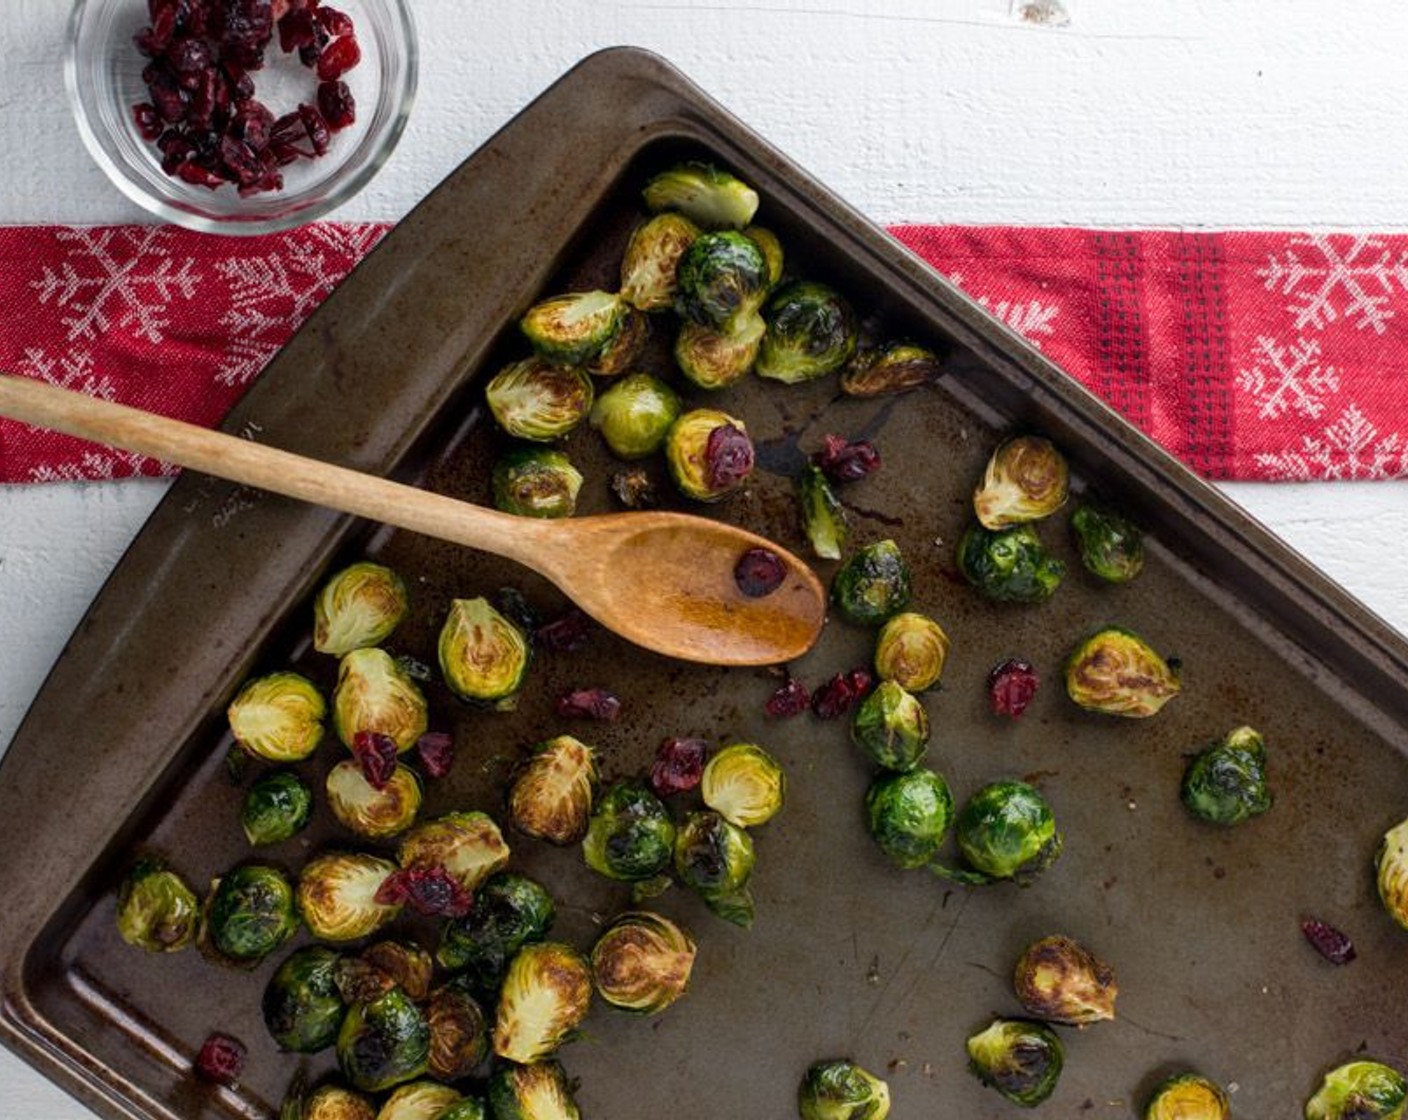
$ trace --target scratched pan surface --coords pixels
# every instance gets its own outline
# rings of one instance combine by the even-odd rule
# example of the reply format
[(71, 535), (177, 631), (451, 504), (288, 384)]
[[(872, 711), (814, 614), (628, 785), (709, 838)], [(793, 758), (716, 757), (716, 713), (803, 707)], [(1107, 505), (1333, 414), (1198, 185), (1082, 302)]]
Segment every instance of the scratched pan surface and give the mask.
[[(639, 772), (667, 734), (763, 742), (787, 766), (787, 809), (757, 833), (756, 926), (747, 932), (721, 922), (678, 888), (654, 903), (696, 934), (700, 950), (691, 994), (659, 1019), (638, 1020), (596, 1005), (583, 1037), (561, 1051), (586, 1116), (793, 1116), (796, 1082), (811, 1060), (845, 1054), (890, 1079), (896, 1117), (1011, 1115), (1012, 1108), (966, 1073), (963, 1040), (995, 1014), (1015, 1014), (1010, 967), (1027, 941), (1058, 930), (1083, 940), (1115, 964), (1121, 984), (1118, 1021), (1063, 1034), (1069, 1055), (1050, 1115), (1130, 1116), (1159, 1077), (1190, 1066), (1230, 1085), (1242, 1117), (1294, 1116), (1327, 1067), (1358, 1053), (1408, 1060), (1408, 938), (1379, 909), (1369, 867), (1379, 836), (1408, 813), (1408, 650), (1383, 625), (652, 56), (627, 50), (592, 57), (526, 110), (414, 212), (312, 318), (228, 421), (232, 431), (483, 502), (498, 438), (482, 420), (481, 376), (525, 351), (511, 324), (539, 294), (610, 285), (645, 177), (684, 156), (721, 160), (756, 185), (796, 274), (832, 281), (888, 332), (927, 341), (947, 354), (947, 375), (927, 391), (873, 403), (838, 399), (832, 381), (790, 388), (754, 382), (705, 399), (746, 419), (763, 465), (747, 492), (710, 510), (801, 549), (788, 475), (826, 431), (873, 438), (885, 459), (880, 473), (846, 490), (856, 545), (892, 536), (914, 565), (915, 605), (941, 620), (954, 642), (942, 689), (925, 698), (934, 728), (930, 759), (959, 797), (1000, 776), (1027, 776), (1050, 798), (1067, 848), (1032, 888), (967, 889), (889, 866), (864, 834), (860, 806), (870, 773), (839, 723), (763, 719), (774, 676), (666, 663), (598, 632), (585, 652), (540, 656), (516, 713), (470, 712), (429, 684), (433, 724), (454, 730), (460, 753), (452, 776), (430, 785), (424, 815), (473, 806), (499, 814), (505, 774), (526, 744), (569, 730), (598, 745), (607, 778)], [(78, 629), (0, 769), (6, 855), (0, 866), (4, 1041), (107, 1117), (272, 1116), (301, 1059), (277, 1053), (258, 1018), (259, 995), (282, 952), (250, 973), (220, 969), (193, 951), (158, 959), (123, 946), (113, 930), (113, 888), (136, 850), (161, 851), (196, 885), (250, 856), (236, 819), (244, 786), (227, 778), (222, 708), (248, 674), (292, 665), (329, 687), (335, 666), (309, 649), (309, 595), (333, 564), (374, 555), (409, 577), (415, 610), (392, 647), (429, 664), (447, 601), (516, 586), (547, 616), (565, 606), (554, 591), (500, 562), (190, 475), (175, 485)], [(1103, 588), (1080, 574), (1060, 518), (1042, 531), (1074, 571), (1053, 599), (1036, 609), (986, 605), (956, 579), (951, 557), (973, 482), (997, 438), (1025, 428), (1049, 432), (1071, 455), (1078, 487), (1114, 499), (1149, 528), (1150, 565), (1132, 586)], [(1105, 720), (1078, 712), (1062, 695), (1057, 670), (1076, 638), (1105, 622), (1133, 627), (1184, 664), (1185, 693), (1152, 721)], [(1277, 804), (1267, 816), (1225, 833), (1190, 821), (1176, 798), (1185, 754), (1242, 723), (1265, 732)], [(585, 946), (628, 895), (584, 870), (579, 854), (510, 835), (514, 866), (543, 879), (558, 899), (557, 936)], [(1032, 659), (1046, 683), (1020, 723), (997, 722), (984, 708), (987, 669), (1012, 653)], [(192, 1081), (189, 1058), (214, 1028), (250, 1044), (248, 1072), (236, 1091), (213, 1091)], [(794, 672), (810, 684), (867, 660), (873, 635), (835, 621)], [(614, 725), (570, 725), (552, 714), (551, 697), (584, 684), (616, 690), (625, 712)], [(1360, 958), (1335, 970), (1305, 946), (1297, 922), (1310, 913), (1350, 932)], [(567, 444), (585, 472), (584, 508), (609, 509), (608, 463), (590, 431)], [(321, 810), (307, 834), (260, 854), (290, 869), (341, 836)], [(341, 749), (331, 742), (300, 768), (317, 786)], [(315, 1077), (333, 1066), (328, 1054), (302, 1061)], [(433, 928), (406, 923), (398, 931), (433, 942)], [(649, 363), (663, 371), (665, 338)]]

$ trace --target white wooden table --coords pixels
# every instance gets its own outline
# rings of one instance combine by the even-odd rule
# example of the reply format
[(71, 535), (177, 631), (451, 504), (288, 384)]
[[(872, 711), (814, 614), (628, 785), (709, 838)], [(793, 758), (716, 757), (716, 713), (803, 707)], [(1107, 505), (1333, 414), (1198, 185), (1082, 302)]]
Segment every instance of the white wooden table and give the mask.
[[(422, 50), (420, 95), (404, 140), (378, 179), (338, 215), (350, 219), (396, 219), (525, 103), (585, 53), (624, 42), (655, 49), (832, 188), (876, 220), (1203, 228), (1264, 227), (1408, 230), (1408, 147), (1403, 141), (1408, 88), (1408, 8), (1395, 0), (1336, 5), (1297, 0), (1064, 0), (1065, 22), (1027, 19), (1028, 0), (512, 0), (415, 0)], [(164, 490), (164, 482), (0, 487), (0, 752), (7, 745), (52, 662), (103, 580)], [(144, 221), (111, 187), (83, 151), (64, 100), (60, 62), (67, 6), (62, 0), (8, 0), (0, 31), (0, 223)], [(1408, 629), (1408, 482), (1225, 486), (1225, 491), (1403, 632)], [(0, 1051), (0, 1120), (81, 1120), (91, 1114), (6, 1053)]]

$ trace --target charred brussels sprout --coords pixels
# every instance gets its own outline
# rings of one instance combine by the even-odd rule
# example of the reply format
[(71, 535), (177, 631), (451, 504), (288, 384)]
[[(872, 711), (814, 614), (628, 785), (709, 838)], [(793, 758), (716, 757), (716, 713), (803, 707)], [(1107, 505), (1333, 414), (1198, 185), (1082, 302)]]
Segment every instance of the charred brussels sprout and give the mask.
[(344, 956), (335, 967), (335, 978), (339, 992), (347, 1003), (369, 1002), (392, 988), (398, 988), (416, 1003), (423, 1002), (429, 993), (434, 964), (429, 954), (416, 944), (395, 940), (382, 940), (368, 946), (355, 956)]
[(595, 753), (591, 747), (570, 735), (560, 735), (538, 745), (518, 772), (508, 791), (508, 811), (513, 824), (523, 833), (561, 845), (576, 843), (585, 835), (591, 815), (598, 774)]
[(550, 442), (564, 437), (582, 422), (591, 411), (595, 389), (588, 374), (576, 366), (558, 366), (536, 356), (512, 363), (500, 370), (485, 386), (486, 401), (497, 423), (510, 436), (536, 442)]
[(525, 944), (510, 962), (500, 993), (492, 1037), (494, 1054), (525, 1065), (549, 1057), (581, 1023), (589, 1009), (592, 991), (591, 970), (585, 958), (570, 945), (558, 942), (542, 942)]
[(758, 745), (750, 743), (736, 743), (725, 747), (713, 755), (704, 767), (700, 787), (703, 802), (731, 823), (742, 828), (758, 826), (769, 820), (782, 809), (785, 792), (785, 775), (781, 767), (771, 755)]
[(446, 1085), (430, 1080), (421, 1080), (398, 1086), (386, 1100), (377, 1114), (376, 1120), (440, 1120), (447, 1110), (463, 1099), (458, 1091)]
[(918, 612), (903, 612), (888, 619), (882, 626), (877, 638), (873, 664), (881, 681), (892, 681), (911, 692), (922, 692), (938, 684), (946, 664), (950, 643), (947, 634), (935, 620)]
[(747, 886), (755, 863), (753, 842), (746, 832), (715, 811), (694, 811), (676, 833), (673, 862), (676, 875), (681, 882), (697, 892), (712, 911), (720, 917), (744, 928), (751, 926), (754, 915), (754, 903)]
[(233, 738), (250, 754), (275, 762), (293, 762), (309, 757), (322, 739), (326, 704), (313, 682), (294, 672), (277, 672), (248, 681), (229, 705), (227, 714)]
[(1069, 490), (1068, 468), (1065, 459), (1050, 441), (1038, 436), (1017, 436), (1004, 441), (994, 450), (985, 468), (984, 476), (973, 497), (974, 510), (980, 523), (989, 530), (997, 530), (1047, 517), (1065, 504)]
[(174, 952), (186, 948), (195, 938), (200, 916), (200, 904), (195, 894), (176, 873), (154, 858), (137, 861), (124, 880), (117, 895), (117, 929), (123, 940), (130, 945), (152, 952)]
[(205, 929), (211, 945), (224, 956), (238, 962), (257, 962), (278, 948), (297, 931), (299, 919), (294, 900), (294, 889), (282, 870), (265, 865), (251, 864), (238, 867), (213, 882), (205, 917)]
[(823, 559), (840, 559), (847, 539), (848, 525), (845, 510), (825, 474), (817, 465), (808, 462), (799, 478), (798, 487), (803, 530), (816, 556)]
[(462, 978), (456, 978), (431, 992), (426, 1008), (426, 1017), (430, 1032), (429, 1073), (442, 1081), (453, 1082), (468, 1076), (489, 1056), (489, 1042), (486, 1018), (480, 1005), (468, 989), (468, 983)]
[(927, 713), (921, 701), (894, 681), (883, 681), (862, 700), (856, 710), (851, 723), (851, 738), (877, 765), (892, 771), (908, 771), (917, 766), (926, 753), (930, 730)]
[(942, 371), (940, 360), (933, 351), (917, 345), (906, 343), (889, 343), (881, 346), (858, 351), (843, 369), (840, 381), (842, 391), (851, 397), (868, 398), (906, 392), (937, 380)]
[(767, 266), (767, 275), (769, 287), (776, 286), (782, 278), (785, 264), (784, 251), (780, 239), (770, 230), (760, 226), (752, 225), (744, 228), (743, 233), (757, 244), (765, 259)]
[(855, 316), (848, 302), (830, 287), (811, 281), (795, 281), (775, 291), (763, 311), (767, 327), (754, 369), (759, 376), (789, 384), (812, 380), (840, 369), (854, 355), (857, 339)]
[(740, 380), (752, 370), (760, 348), (766, 327), (760, 316), (754, 314), (741, 318), (728, 333), (707, 326), (685, 321), (677, 335), (673, 353), (680, 371), (688, 381), (702, 389), (711, 390), (722, 389)]
[(297, 1111), (289, 1112), (287, 1104), (279, 1120), (375, 1120), (375, 1110), (371, 1102), (360, 1094), (339, 1085), (328, 1084), (319, 1087), (297, 1104)]
[(1408, 930), (1408, 818), (1387, 831), (1376, 854), (1375, 863), (1377, 889), (1382, 903), (1389, 914), (1400, 926)]
[(665, 443), (667, 464), (675, 484), (685, 496), (699, 501), (710, 502), (722, 499), (741, 487), (751, 474), (756, 461), (753, 444), (742, 421), (721, 411), (712, 409), (695, 409), (681, 415), (670, 428)]
[(312, 792), (300, 777), (291, 771), (275, 771), (260, 778), (247, 793), (242, 806), (241, 821), (246, 836), (252, 845), (272, 844), (287, 840), (305, 827), (312, 812)]
[(1128, 630), (1112, 627), (1098, 631), (1079, 644), (1069, 657), (1065, 669), (1065, 682), (1068, 695), (1079, 706), (1087, 710), (1132, 718), (1142, 718), (1154, 715), (1181, 690), (1176, 665), (1161, 657), (1142, 639)]
[(1025, 1107), (1033, 1107), (1048, 1098), (1055, 1089), (1064, 1061), (1063, 1046), (1058, 1036), (1044, 1024), (1019, 1020), (996, 1019), (985, 1029), (966, 1040), (971, 1071), (984, 1083), (1012, 1102)]
[(798, 1088), (798, 1109), (801, 1120), (885, 1120), (890, 1111), (890, 1096), (887, 1083), (849, 1060), (836, 1059), (816, 1062), (808, 1068)]
[(722, 231), (703, 234), (681, 255), (676, 275), (675, 309), (685, 320), (727, 335), (736, 334), (749, 319), (755, 317), (768, 289), (768, 267), (766, 259), (755, 241), (738, 232)]
[(270, 1034), (281, 1049), (304, 1053), (320, 1052), (335, 1042), (346, 1008), (337, 986), (335, 976), (340, 954), (328, 947), (313, 945), (296, 950), (278, 967), (265, 989), (262, 1002), (263, 1019)]
[(637, 227), (630, 236), (621, 263), (620, 296), (640, 311), (666, 310), (673, 306), (676, 293), (676, 274), (681, 257), (702, 232), (696, 224), (682, 214), (666, 212), (654, 216)]
[(959, 849), (972, 873), (953, 873), (934, 865), (937, 872), (964, 882), (984, 883), (1011, 879), (1025, 886), (1056, 859), (1062, 847), (1062, 839), (1048, 803), (1034, 787), (1018, 780), (1004, 780), (985, 786), (972, 795), (958, 815), (955, 832)]
[(1398, 1120), (1405, 1115), (1405, 1102), (1408, 1098), (1408, 1084), (1403, 1075), (1390, 1066), (1371, 1060), (1357, 1060), (1342, 1065), (1326, 1073), (1319, 1091), (1305, 1104), (1305, 1120)]
[(623, 304), (623, 313), (619, 330), (615, 336), (597, 355), (586, 362), (582, 367), (587, 373), (600, 378), (614, 378), (624, 373), (638, 362), (652, 333), (649, 317), (643, 312), (627, 304)]
[(571, 517), (575, 511), (577, 496), (584, 479), (565, 453), (550, 448), (517, 448), (508, 452), (495, 463), (491, 475), (494, 506), (501, 511), (521, 516), (544, 518)]
[(1232, 731), (1220, 742), (1206, 748), (1191, 759), (1185, 770), (1181, 786), (1181, 798), (1186, 808), (1198, 818), (1217, 825), (1231, 826), (1266, 812), (1272, 806), (1273, 798), (1268, 786), (1265, 769), (1266, 757), (1263, 737), (1251, 727), (1241, 727)]
[(1002, 602), (1036, 603), (1045, 600), (1056, 590), (1065, 574), (1065, 566), (1060, 560), (1049, 555), (1036, 533), (1030, 526), (1020, 525), (998, 531), (989, 530), (974, 523), (965, 532), (958, 545), (956, 561), (964, 577), (987, 598)]
[(865, 803), (868, 831), (885, 854), (898, 868), (909, 869), (922, 867), (931, 861), (945, 840), (953, 823), (954, 807), (951, 791), (943, 777), (931, 770), (917, 768), (904, 773), (886, 774), (876, 779), (867, 792)]
[(350, 750), (360, 732), (384, 734), (394, 741), (398, 752), (405, 752), (414, 746), (428, 726), (428, 706), (420, 688), (397, 660), (380, 647), (352, 650), (341, 659), (333, 700), (334, 724), (339, 738)]
[(750, 223), (759, 205), (759, 198), (755, 190), (727, 171), (705, 163), (689, 162), (661, 172), (650, 179), (643, 191), (644, 203), (653, 212), (677, 210), (705, 229), (733, 228), (741, 229)]
[(494, 1120), (580, 1120), (580, 1112), (573, 1099), (567, 1078), (560, 1064), (554, 1061), (545, 1061), (527, 1065), (506, 1065), (493, 1072), (488, 1085), (488, 1096)]
[(1132, 522), (1116, 513), (1083, 503), (1071, 515), (1071, 527), (1084, 567), (1100, 579), (1113, 583), (1127, 582), (1137, 576), (1144, 565), (1144, 551), (1142, 533)]
[(632, 373), (616, 382), (598, 397), (590, 415), (590, 424), (599, 431), (613, 454), (622, 459), (635, 460), (651, 455), (661, 447), (671, 426), (680, 415), (681, 407), (677, 394), (660, 379), (646, 373)]
[(586, 863), (594, 870), (613, 879), (635, 881), (648, 879), (660, 873), (670, 862), (676, 838), (676, 827), (665, 804), (640, 781), (620, 781), (609, 788), (596, 806), (583, 841), (583, 852)]
[(1014, 988), (1018, 999), (1030, 1014), (1046, 1021), (1072, 1025), (1082, 1025), (1115, 1017), (1114, 1003), (1119, 990), (1112, 968), (1073, 939), (1060, 935), (1050, 935), (1029, 945), (1019, 959), (1014, 969)]
[(314, 602), (314, 646), (318, 651), (340, 657), (354, 649), (379, 645), (405, 618), (409, 610), (407, 586), (397, 573), (384, 565), (364, 561), (355, 563), (333, 575), (323, 587)]
[(594, 290), (555, 296), (532, 306), (520, 321), (520, 328), (534, 350), (541, 358), (559, 365), (572, 366), (581, 365), (598, 355), (616, 336), (620, 329), (626, 305), (618, 294)]
[(417, 825), (403, 837), (398, 847), (397, 858), (402, 868), (408, 870), (432, 870), (441, 866), (470, 893), (476, 891), (482, 882), (508, 862), (510, 852), (496, 823), (485, 813), (478, 811), (455, 811)]
[(476, 893), (469, 913), (445, 925), (436, 958), (442, 967), (462, 973), (478, 991), (489, 991), (498, 988), (511, 958), (527, 943), (544, 939), (554, 920), (555, 910), (551, 896), (540, 884), (526, 876), (510, 872), (499, 872), (489, 877)]
[(1147, 1105), (1143, 1115), (1144, 1120), (1232, 1120), (1230, 1101), (1222, 1088), (1207, 1078), (1192, 1072), (1186, 1072), (1168, 1078), (1156, 1088)]
[(361, 853), (329, 852), (314, 858), (303, 869), (299, 879), (297, 898), (304, 922), (316, 938), (335, 942), (355, 940), (368, 936), (396, 917), (401, 909), (399, 903), (378, 902), (378, 894), (386, 880), (396, 869), (396, 865), (377, 856)]
[(422, 1011), (401, 989), (393, 987), (372, 1001), (352, 1004), (342, 1023), (336, 1042), (336, 1051), (342, 1073), (353, 1087), (364, 1092), (379, 1092), (423, 1076), (427, 1072), (430, 1043), (430, 1030)]
[(684, 995), (687, 989), (696, 952), (695, 943), (688, 933), (664, 916), (648, 911), (622, 913), (598, 938), (592, 950), (590, 961), (597, 992), (612, 1006), (643, 1014), (658, 1014)]
[(911, 596), (911, 578), (908, 566), (895, 542), (887, 539), (869, 545), (852, 555), (838, 570), (833, 578), (831, 593), (832, 600), (847, 620), (860, 625), (879, 625), (905, 608)]
[(414, 771), (399, 762), (381, 789), (368, 782), (357, 760), (345, 759), (329, 770), (325, 786), (328, 805), (334, 817), (345, 827), (357, 835), (372, 839), (383, 839), (400, 834), (413, 825), (422, 802), (421, 782)]
[(531, 648), (526, 634), (482, 597), (453, 600), (438, 639), (438, 660), (446, 684), (460, 699), (505, 707), (509, 707), (526, 674), (531, 655)]

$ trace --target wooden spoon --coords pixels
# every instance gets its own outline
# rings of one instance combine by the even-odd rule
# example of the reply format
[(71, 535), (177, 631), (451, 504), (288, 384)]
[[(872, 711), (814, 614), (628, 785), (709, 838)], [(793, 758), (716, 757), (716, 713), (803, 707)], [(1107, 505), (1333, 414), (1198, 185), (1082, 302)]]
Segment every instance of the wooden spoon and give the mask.
[[(26, 378), (0, 375), (0, 415), (153, 457), (201, 472), (510, 558), (545, 576), (597, 622), (643, 647), (678, 659), (721, 665), (779, 664), (802, 655), (816, 642), (825, 617), (825, 593), (806, 563), (756, 534), (705, 518), (669, 512), (633, 512), (550, 521), (514, 516)], [(758, 599), (742, 595), (734, 578), (734, 568), (745, 550), (766, 547), (783, 561), (786, 573), (780, 588)]]

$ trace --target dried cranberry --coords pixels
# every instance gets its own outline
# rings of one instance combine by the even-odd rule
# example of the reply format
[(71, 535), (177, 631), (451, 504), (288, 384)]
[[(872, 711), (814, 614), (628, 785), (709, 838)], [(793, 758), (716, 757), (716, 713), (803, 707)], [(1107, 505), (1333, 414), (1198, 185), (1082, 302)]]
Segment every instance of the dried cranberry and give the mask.
[(134, 39), (135, 44), (140, 52), (148, 57), (156, 57), (167, 49), (177, 28), (176, 9), (174, 3), (151, 11), (151, 25), (138, 32)]
[(535, 632), (535, 643), (541, 647), (556, 652), (565, 653), (576, 652), (584, 648), (588, 641), (593, 624), (588, 616), (579, 609), (573, 608), (557, 618), (537, 628)]
[(228, 131), (232, 137), (242, 140), (258, 153), (268, 146), (275, 118), (270, 110), (258, 101), (249, 100), (240, 109), (231, 120)]
[(264, 169), (259, 157), (248, 144), (225, 134), (220, 141), (220, 160), (222, 167), (228, 171), (236, 182), (242, 185), (248, 185), (259, 179), (263, 173)]
[(308, 104), (299, 104), (298, 112), (312, 146), (313, 154), (320, 156), (326, 153), (330, 143), (330, 135), (327, 124), (322, 115), (315, 106)]
[(202, 1045), (195, 1060), (195, 1069), (198, 1075), (205, 1080), (227, 1086), (234, 1085), (242, 1071), (247, 1053), (246, 1047), (238, 1039), (226, 1034), (216, 1032), (209, 1035)]
[(179, 164), (175, 169), (176, 176), (184, 181), (213, 189), (223, 185), (226, 181), (221, 175), (199, 164), (187, 161)]
[(1029, 662), (1019, 658), (1011, 658), (995, 666), (990, 672), (987, 681), (991, 708), (994, 714), (1007, 716), (1016, 719), (1022, 715), (1036, 694), (1039, 684), (1039, 676)]
[(351, 17), (342, 11), (328, 6), (317, 6), (314, 14), (318, 24), (330, 37), (353, 36), (355, 29)]
[(472, 896), (456, 878), (441, 865), (426, 869), (401, 869), (390, 874), (375, 893), (375, 900), (383, 905), (406, 904), (423, 916), (461, 917), (471, 909)]
[(375, 731), (359, 731), (353, 736), (352, 753), (358, 762), (364, 777), (373, 788), (380, 790), (385, 788), (394, 774), (398, 756), (397, 743), (389, 736)]
[(870, 691), (873, 680), (869, 672), (861, 667), (838, 673), (813, 692), (811, 699), (812, 712), (819, 718), (829, 720), (837, 719), (848, 711)]
[(133, 121), (140, 135), (147, 141), (157, 141), (162, 135), (164, 130), (160, 119), (154, 106), (148, 103), (141, 103), (134, 106), (132, 110)]
[(357, 66), (361, 59), (361, 52), (357, 40), (351, 34), (333, 39), (319, 54), (316, 66), (316, 74), (321, 81), (335, 81)]
[(1301, 929), (1307, 941), (1330, 963), (1343, 966), (1356, 958), (1356, 951), (1349, 937), (1333, 926), (1314, 918), (1307, 917), (1301, 920)]
[(347, 84), (341, 81), (326, 81), (320, 83), (317, 92), (318, 107), (326, 121), (329, 128), (335, 131), (348, 127), (356, 121), (355, 101)]
[(752, 442), (745, 432), (733, 424), (725, 423), (711, 430), (704, 449), (705, 482), (709, 490), (719, 492), (725, 491), (739, 484), (752, 472), (754, 465), (754, 448)]
[(164, 122), (173, 124), (183, 120), (186, 115), (190, 97), (189, 93), (181, 88), (174, 73), (164, 66), (153, 67), (152, 76), (148, 84), (148, 94), (157, 113)]
[(306, 9), (291, 11), (277, 22), (281, 50), (288, 53), (300, 48), (313, 45), (315, 37), (315, 26), (313, 14)]
[(880, 457), (873, 443), (869, 440), (847, 441), (837, 434), (828, 434), (823, 437), (823, 448), (813, 456), (813, 461), (829, 478), (838, 483), (858, 480), (878, 470), (881, 464)]
[(621, 708), (621, 701), (616, 695), (603, 688), (588, 688), (568, 691), (557, 698), (555, 702), (556, 715), (566, 718), (585, 718), (605, 722), (613, 722), (618, 718)]
[(746, 550), (740, 557), (735, 566), (734, 573), (735, 582), (741, 594), (749, 598), (762, 598), (772, 593), (780, 587), (786, 577), (786, 568), (779, 554), (765, 548), (757, 547)]
[(701, 781), (709, 745), (704, 739), (671, 737), (663, 740), (659, 747), (649, 775), (650, 788), (661, 798), (688, 791), (697, 787)]
[(810, 692), (801, 681), (789, 675), (783, 684), (776, 689), (766, 702), (765, 709), (767, 716), (774, 718), (788, 718), (798, 715), (807, 710), (810, 704)]
[(428, 776), (434, 779), (442, 778), (448, 774), (454, 760), (454, 747), (452, 735), (445, 732), (426, 732), (417, 740), (416, 749), (421, 763), (421, 767)]

